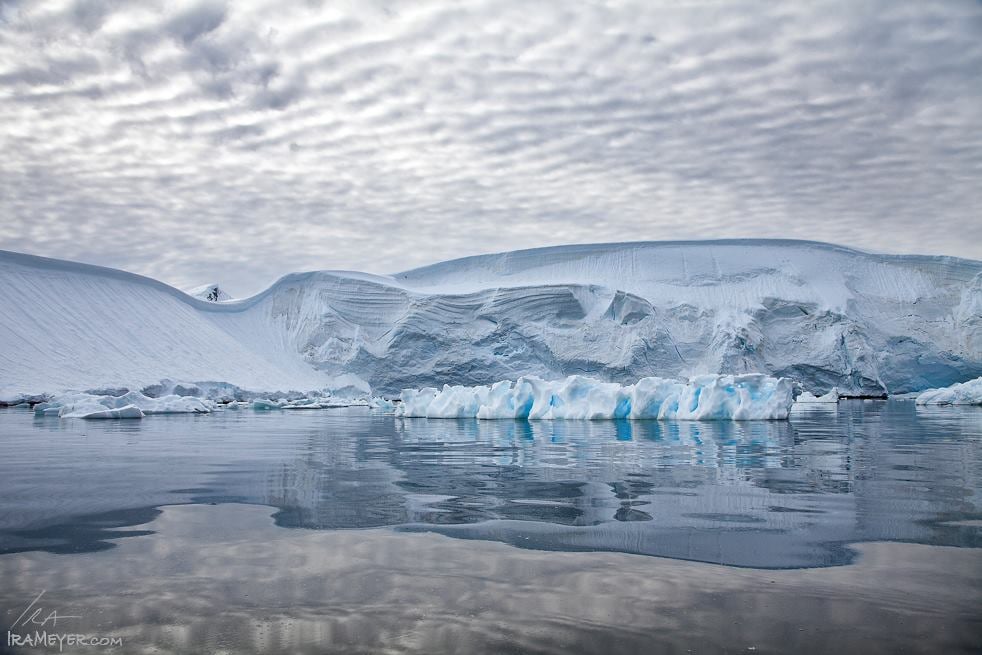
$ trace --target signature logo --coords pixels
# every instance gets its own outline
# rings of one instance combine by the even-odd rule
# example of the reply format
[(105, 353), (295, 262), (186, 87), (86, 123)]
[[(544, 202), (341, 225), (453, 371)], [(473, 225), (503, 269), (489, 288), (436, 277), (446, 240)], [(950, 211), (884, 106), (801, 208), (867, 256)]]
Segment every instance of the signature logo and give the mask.
[[(114, 636), (94, 636), (76, 633), (56, 632), (60, 622), (73, 619), (83, 619), (81, 615), (72, 615), (60, 614), (57, 609), (47, 610), (41, 602), (47, 590), (42, 590), (21, 613), (10, 626), (7, 632), (7, 647), (56, 648), (61, 653), (66, 646), (111, 647), (122, 646), (122, 638)], [(28, 634), (20, 634), (25, 628)]]
[(46, 592), (46, 590), (42, 590), (10, 626), (10, 631), (21, 627), (30, 626), (45, 627), (50, 623), (51, 628), (56, 628), (59, 620), (72, 619), (82, 619), (81, 615), (59, 615), (57, 610), (52, 610), (47, 614), (43, 613), (46, 611), (39, 605), (40, 600)]

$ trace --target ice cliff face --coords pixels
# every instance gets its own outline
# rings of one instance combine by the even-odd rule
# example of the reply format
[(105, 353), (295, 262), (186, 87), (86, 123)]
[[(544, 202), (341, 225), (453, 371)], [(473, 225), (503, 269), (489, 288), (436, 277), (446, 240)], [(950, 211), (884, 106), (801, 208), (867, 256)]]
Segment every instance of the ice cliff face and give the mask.
[(759, 374), (736, 375), (700, 375), (685, 383), (653, 377), (640, 379), (634, 386), (602, 382), (583, 376), (573, 375), (563, 380), (547, 381), (531, 376), (484, 386), (473, 387), (444, 385), (443, 389), (403, 390), (394, 412), (401, 417), (551, 420), (580, 419), (765, 420), (788, 418), (792, 403), (793, 383), (787, 378), (777, 379)]
[(279, 282), (267, 300), (271, 321), (282, 324), (310, 361), (326, 370), (358, 372), (382, 392), (444, 383), (476, 385), (530, 374), (553, 379), (580, 372), (627, 384), (645, 376), (688, 377), (696, 374), (761, 372), (794, 378), (816, 393), (837, 386), (844, 395), (910, 391), (970, 378), (982, 371), (982, 263), (951, 258), (873, 255), (825, 244), (787, 241), (719, 241), (711, 242), (623, 244), (550, 248), (461, 259), (384, 278), (327, 273)]
[(406, 387), (488, 384), (529, 374), (552, 380), (580, 373), (627, 385), (647, 376), (688, 377), (703, 373), (763, 373), (794, 378), (818, 394), (836, 385), (843, 395), (897, 393), (942, 386), (982, 375), (982, 262), (943, 257), (876, 255), (816, 242), (736, 240), (732, 241), (635, 243), (560, 247), (465, 258), (389, 276), (330, 271), (289, 275), (251, 299), (217, 303), (199, 301), (158, 282), (116, 271), (7, 253), (0, 255), (0, 391), (148, 384), (165, 377), (188, 381), (219, 380), (254, 389), (315, 388), (361, 378), (378, 393), (394, 394)]

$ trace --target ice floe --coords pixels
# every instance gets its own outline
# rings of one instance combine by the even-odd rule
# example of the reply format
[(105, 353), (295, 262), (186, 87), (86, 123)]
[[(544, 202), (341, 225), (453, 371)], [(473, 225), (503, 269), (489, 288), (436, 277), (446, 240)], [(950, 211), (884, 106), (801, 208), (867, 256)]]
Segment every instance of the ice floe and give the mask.
[(65, 394), (51, 401), (38, 404), (34, 409), (36, 416), (58, 416), (63, 418), (110, 419), (127, 418), (141, 418), (146, 415), (161, 414), (199, 414), (212, 412), (216, 405), (212, 402), (189, 396), (168, 395), (157, 398), (148, 397), (139, 392), (131, 391), (119, 396), (82, 393)]
[(980, 377), (963, 383), (959, 383), (946, 387), (924, 391), (916, 397), (915, 404), (924, 405), (982, 405), (982, 377)]

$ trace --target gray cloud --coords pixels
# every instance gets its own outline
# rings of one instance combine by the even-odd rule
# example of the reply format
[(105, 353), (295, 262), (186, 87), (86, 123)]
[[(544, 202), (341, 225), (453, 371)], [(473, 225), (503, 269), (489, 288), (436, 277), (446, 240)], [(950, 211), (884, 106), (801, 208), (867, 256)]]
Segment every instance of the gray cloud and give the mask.
[(224, 22), (226, 15), (226, 9), (223, 3), (207, 1), (192, 6), (182, 11), (168, 21), (164, 27), (165, 32), (185, 45), (189, 45), (205, 35), (217, 29)]
[(279, 275), (295, 269), (344, 268), (389, 272), (457, 255), (568, 242), (746, 236), (817, 238), (883, 251), (941, 253), (982, 259), (982, 83), (982, 5), (973, 2), (905, 3), (878, 1), (766, 4), (534, 3), (505, 0), (458, 4), (436, 3), (125, 2), (117, 0), (2, 2), (0, 25), (0, 247), (127, 268), (182, 285), (217, 279), (241, 293), (255, 291)]

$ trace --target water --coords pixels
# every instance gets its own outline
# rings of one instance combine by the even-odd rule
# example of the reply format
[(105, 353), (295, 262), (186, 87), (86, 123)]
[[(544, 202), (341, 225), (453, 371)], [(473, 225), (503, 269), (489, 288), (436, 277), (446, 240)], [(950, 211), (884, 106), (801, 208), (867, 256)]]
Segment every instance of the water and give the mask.
[(126, 636), (123, 652), (332, 652), (501, 652), (720, 651), (863, 651), (971, 651), (982, 646), (982, 494), (982, 409), (924, 408), (909, 402), (850, 401), (795, 410), (788, 422), (725, 423), (597, 421), (539, 422), (402, 420), (357, 409), (260, 414), (249, 411), (103, 422), (38, 418), (23, 410), (0, 410), (0, 608), (10, 624), (37, 593), (89, 633)]

